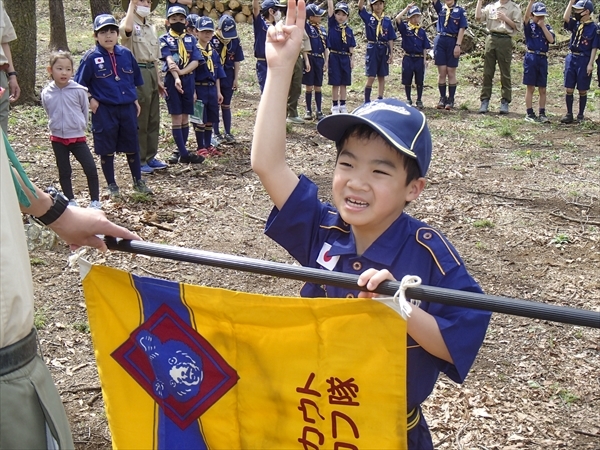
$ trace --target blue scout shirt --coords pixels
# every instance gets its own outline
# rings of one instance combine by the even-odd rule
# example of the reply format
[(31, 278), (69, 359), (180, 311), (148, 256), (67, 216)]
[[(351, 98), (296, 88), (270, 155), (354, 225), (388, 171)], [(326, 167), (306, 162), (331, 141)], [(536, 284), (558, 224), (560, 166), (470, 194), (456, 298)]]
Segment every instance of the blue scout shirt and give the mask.
[(324, 27), (320, 25), (314, 25), (307, 21), (306, 20), (305, 26), (305, 30), (309, 38), (311, 47), (311, 54), (316, 55), (322, 55), (325, 53), (326, 45), (326, 39), (327, 33)]
[(407, 22), (402, 21), (398, 25), (398, 31), (402, 38), (401, 48), (408, 54), (423, 54), (424, 50), (432, 48), (428, 38), (426, 31), (421, 27), (415, 30), (409, 27)]
[[(327, 45), (328, 49), (340, 52), (349, 52), (350, 48), (356, 47), (356, 43), (353, 31), (347, 23), (340, 25), (335, 18), (335, 15), (328, 17), (328, 24)], [(343, 39), (343, 32), (345, 35), (345, 43)]]
[(255, 17), (253, 21), (254, 39), (254, 57), (259, 58), (266, 59), (266, 52), (265, 47), (266, 43), (267, 31), (270, 24), (260, 13), (259, 15)]
[(240, 62), (244, 60), (244, 55), (240, 40), (239, 38), (235, 38), (226, 43), (222, 42), (217, 36), (214, 36), (211, 41), (212, 48), (219, 55), (221, 64), (229, 77), (228, 71), (233, 71), (236, 62)]
[(453, 36), (457, 36), (460, 29), (468, 27), (468, 24), (466, 12), (463, 8), (455, 3), (450, 9), (450, 17), (446, 24), (446, 19), (447, 9), (445, 4), (438, 0), (433, 4), (438, 16), (438, 20), (436, 26), (437, 33), (445, 33)]
[[(214, 50), (209, 42), (206, 49), (202, 49), (199, 42), (198, 44), (198, 48), (201, 52), (204, 60), (200, 62), (199, 66), (194, 70), (195, 80), (196, 83), (205, 82), (216, 82), (217, 79), (224, 78), (226, 76), (220, 61), (220, 55)], [(210, 60), (212, 64), (207, 63)]]
[[(264, 232), (283, 247), (303, 266), (359, 275), (369, 268), (388, 269), (398, 281), (406, 275), (418, 275), (424, 285), (481, 293), (481, 289), (469, 274), (456, 250), (438, 231), (404, 213), (361, 255), (357, 255), (354, 239), (349, 226), (343, 221), (334, 207), (319, 200), (316, 184), (301, 175), (299, 183), (281, 210), (274, 208), (269, 217)], [(457, 383), (463, 382), (473, 363), (484, 338), (490, 317), (490, 312), (426, 302), (422, 302), (419, 307), (435, 317), (454, 364), (449, 363), (433, 356), (422, 348), (408, 335), (407, 382), (408, 412), (419, 405), (431, 394), (440, 371)], [(357, 297), (359, 290), (311, 284), (305, 284), (301, 291), (302, 297)], [(417, 433), (428, 433), (426, 427), (415, 429)]]
[[(166, 33), (159, 38), (160, 49), (161, 53), (161, 60), (165, 61), (163, 65), (163, 72), (168, 72), (168, 67), (166, 60), (167, 56), (172, 56), (174, 60), (178, 65), (180, 69), (184, 69), (183, 61), (180, 57), (179, 53), (178, 40), (168, 33)], [(188, 54), (189, 62), (194, 61), (203, 61), (203, 58), (197, 46), (197, 39), (192, 35), (186, 33), (182, 35), (183, 43)]]
[(83, 57), (74, 78), (76, 82), (86, 87), (93, 98), (102, 103), (110, 105), (120, 105), (131, 104), (137, 100), (136, 86), (143, 85), (143, 79), (136, 60), (130, 50), (120, 45), (115, 45), (112, 57), (107, 50), (97, 44), (95, 48), (89, 50)]
[[(524, 27), (524, 32), (526, 43), (527, 49), (536, 52), (540, 52), (547, 53), (549, 50), (549, 43), (541, 27), (537, 24), (531, 20)], [(544, 24), (553, 37), (555, 37), (555, 34), (552, 28), (549, 24)]]
[(596, 24), (591, 20), (584, 24), (582, 30), (579, 30), (580, 22), (571, 17), (570, 22), (564, 22), (564, 28), (572, 33), (569, 48), (571, 52), (580, 53), (589, 58), (591, 54), (592, 49), (600, 46), (595, 42), (598, 38)]
[(386, 43), (389, 41), (398, 39), (397, 38), (391, 17), (385, 16), (381, 19), (381, 33), (378, 34), (377, 27), (378, 29), (378, 20), (375, 15), (367, 11), (366, 7), (364, 7), (359, 11), (359, 15), (365, 24), (365, 33), (368, 42), (379, 42)]

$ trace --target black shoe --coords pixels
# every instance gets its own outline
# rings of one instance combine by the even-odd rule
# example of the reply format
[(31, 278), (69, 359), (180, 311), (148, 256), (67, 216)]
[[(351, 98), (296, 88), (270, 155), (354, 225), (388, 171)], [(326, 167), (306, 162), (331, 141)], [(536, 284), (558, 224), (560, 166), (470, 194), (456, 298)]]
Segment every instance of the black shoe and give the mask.
[(578, 123), (581, 123), (585, 121), (585, 118), (583, 114), (577, 115), (577, 119), (576, 117)]
[(566, 113), (560, 121), (561, 123), (566, 124), (570, 124), (574, 122), (574, 118), (572, 113)]
[(141, 179), (139, 180), (135, 180), (133, 185), (133, 189), (137, 192), (141, 194), (153, 195), (153, 191), (151, 189), (146, 186), (145, 182)]
[(440, 97), (440, 99), (436, 107), (436, 109), (444, 109), (447, 101), (446, 97)]
[(524, 120), (528, 122), (538, 122), (539, 120), (535, 113), (530, 113), (532, 114), (527, 114)]
[(179, 152), (173, 152), (172, 156), (167, 159), (167, 162), (170, 164), (176, 164), (179, 162), (179, 158), (180, 156)]
[(120, 190), (117, 184), (116, 183), (112, 183), (108, 185), (107, 188), (109, 192), (109, 196), (112, 198), (119, 198), (120, 196)]
[(421, 100), (417, 100), (416, 103), (416, 107), (420, 110), (422, 110), (424, 107), (423, 102)]
[(454, 109), (454, 99), (448, 99), (445, 104), (445, 110), (450, 110)]
[(181, 156), (179, 159), (180, 162), (186, 164), (190, 163), (193, 164), (199, 164), (204, 162), (205, 158), (202, 156), (195, 153), (194, 153), (189, 152), (187, 157)]
[(412, 100), (411, 99), (407, 99), (405, 103), (410, 106), (414, 105), (413, 104)]
[(538, 119), (537, 119), (539, 123), (549, 123), (550, 121), (548, 117), (544, 114), (539, 114)]

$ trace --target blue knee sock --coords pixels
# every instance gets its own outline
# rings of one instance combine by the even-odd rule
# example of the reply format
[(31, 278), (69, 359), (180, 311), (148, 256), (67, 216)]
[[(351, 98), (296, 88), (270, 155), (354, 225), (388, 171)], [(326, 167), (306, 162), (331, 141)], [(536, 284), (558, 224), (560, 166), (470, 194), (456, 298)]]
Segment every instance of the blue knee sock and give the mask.
[(370, 99), (372, 88), (373, 87), (365, 87), (364, 95), (365, 101), (365, 103), (369, 103), (371, 101)]
[(311, 112), (312, 110), (312, 92), (305, 91), (305, 98), (306, 110), (307, 112)]
[(567, 112), (568, 114), (572, 114), (573, 110), (573, 106), (574, 98), (573, 94), (566, 94), (565, 98), (566, 102)]
[(185, 145), (187, 145), (187, 143), (189, 136), (189, 123), (182, 123), (181, 127), (182, 131), (182, 135), (184, 140)]
[(209, 142), (206, 146), (205, 143), (204, 124), (195, 124), (194, 122), (193, 126), (196, 138), (197, 144), (197, 148), (200, 149), (205, 148), (211, 143)]
[(583, 116), (586, 107), (587, 101), (587, 95), (580, 95), (579, 100), (579, 116)]
[(212, 123), (208, 123), (210, 124), (205, 124), (204, 133), (204, 139), (205, 147), (203, 148), (207, 148), (212, 145), (211, 144), (212, 136)]
[(175, 143), (181, 156), (185, 156), (184, 157), (188, 155), (188, 151), (186, 147), (186, 140), (184, 140), (183, 135), (182, 129), (178, 126), (173, 126), (172, 128), (172, 132)]
[(138, 152), (131, 154), (126, 154), (128, 164), (134, 181), (140, 180), (141, 178), (140, 156)]
[(231, 134), (231, 130), (232, 114), (230, 107), (230, 105), (222, 105), (222, 112), (223, 124), (225, 131), (226, 134)]
[(322, 106), (322, 92), (320, 91), (315, 91), (315, 97), (316, 111), (321, 112)]
[(114, 154), (112, 155), (103, 155), (100, 157), (101, 163), (101, 168), (105, 178), (107, 184), (116, 184), (114, 173)]

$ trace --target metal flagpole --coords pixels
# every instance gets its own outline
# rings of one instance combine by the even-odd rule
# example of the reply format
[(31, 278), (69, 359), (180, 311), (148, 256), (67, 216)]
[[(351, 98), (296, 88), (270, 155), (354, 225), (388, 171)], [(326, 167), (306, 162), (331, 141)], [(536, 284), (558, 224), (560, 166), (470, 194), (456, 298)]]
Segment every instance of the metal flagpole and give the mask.
[[(344, 273), (273, 262), (219, 253), (138, 241), (127, 240), (105, 237), (108, 249), (212, 266), (292, 279), (312, 283), (366, 290), (357, 286), (358, 276)], [(518, 316), (596, 328), (600, 328), (600, 311), (595, 311), (524, 300), (469, 292), (429, 286), (420, 286), (406, 288), (406, 297), (417, 300), (471, 308)], [(393, 296), (401, 286), (399, 281), (383, 281), (375, 292), (381, 294)]]

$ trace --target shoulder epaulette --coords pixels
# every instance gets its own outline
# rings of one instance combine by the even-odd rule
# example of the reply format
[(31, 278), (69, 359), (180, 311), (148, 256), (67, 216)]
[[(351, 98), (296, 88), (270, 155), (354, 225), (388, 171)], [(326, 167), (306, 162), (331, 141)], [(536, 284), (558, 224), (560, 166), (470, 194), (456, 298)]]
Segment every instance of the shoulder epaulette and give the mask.
[(422, 227), (417, 230), (416, 235), (416, 241), (428, 250), (434, 260), (442, 275), (444, 275), (452, 269), (461, 265), (461, 262), (455, 251), (441, 234), (435, 229), (427, 227)]

